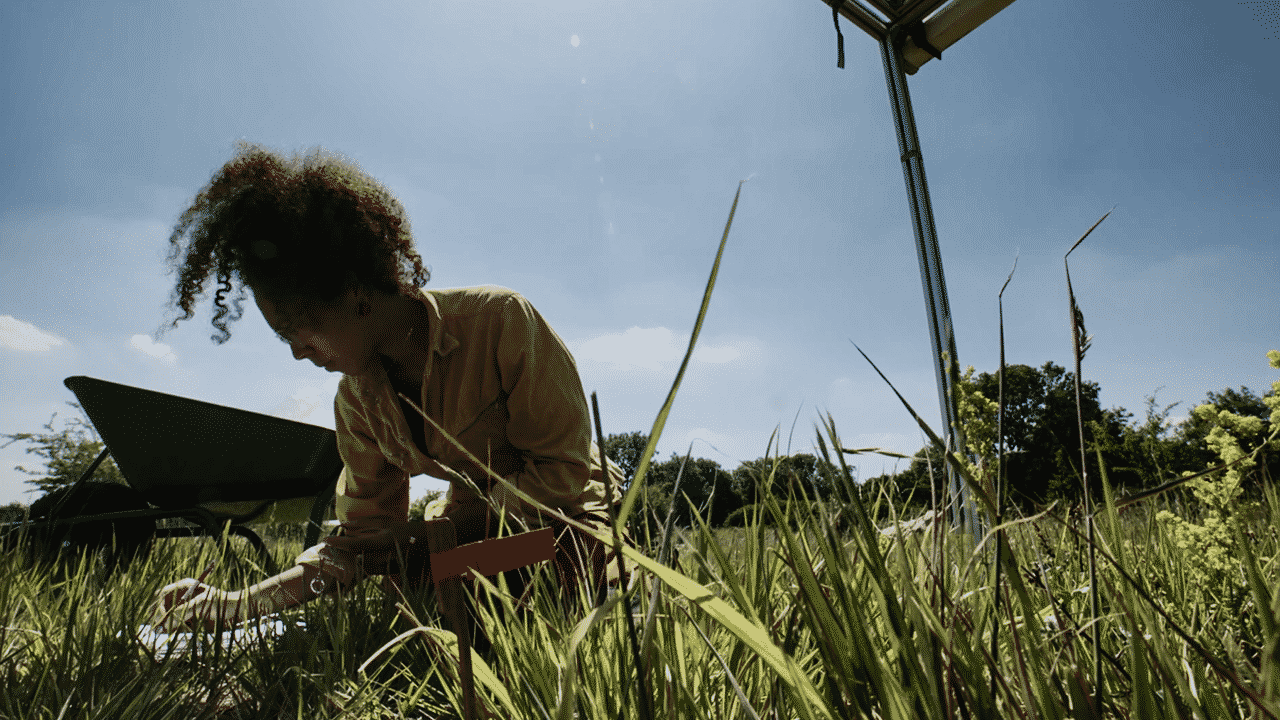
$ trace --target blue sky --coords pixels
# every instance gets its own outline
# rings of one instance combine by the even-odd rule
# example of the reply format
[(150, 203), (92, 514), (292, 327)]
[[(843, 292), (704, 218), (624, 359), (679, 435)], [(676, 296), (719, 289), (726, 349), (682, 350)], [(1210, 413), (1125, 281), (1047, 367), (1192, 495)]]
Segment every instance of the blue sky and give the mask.
[[(839, 70), (829, 8), (817, 0), (748, 0), (738, 3), (596, 0), (493, 5), (447, 2), (300, 3), (12, 2), (0, 4), (0, 119), (6, 138), (0, 175), (0, 432), (36, 431), (71, 398), (61, 379), (83, 374), (330, 426), (336, 377), (293, 359), (252, 311), (222, 347), (210, 342), (209, 307), (155, 344), (149, 336), (164, 321), (171, 283), (164, 261), (169, 229), (187, 202), (244, 138), (289, 151), (319, 145), (348, 154), (402, 198), (436, 288), (496, 282), (527, 295), (575, 351), (586, 392), (598, 391), (606, 433), (649, 429), (677, 370), (736, 184), (748, 176), (700, 345), (659, 448), (662, 458), (688, 448), (727, 467), (762, 455), (775, 428), (800, 452), (813, 447), (814, 423), (829, 411), (847, 444), (913, 452), (923, 441), (906, 414), (849, 343), (858, 342), (928, 419), (938, 415), (911, 225), (878, 45), (845, 22), (846, 69)], [(1071, 363), (1062, 254), (1100, 215), (1116, 210), (1073, 256), (1073, 281), (1094, 340), (1083, 375), (1102, 384), (1102, 403), (1140, 413), (1147, 394), (1185, 410), (1211, 390), (1245, 385), (1261, 392), (1276, 378), (1264, 355), (1278, 345), (1280, 234), (1277, 230), (1280, 38), (1261, 3), (1019, 0), (909, 78), (963, 364), (991, 371), (998, 363), (996, 295), (1018, 252), (1018, 273), (1004, 296), (1008, 361)], [(0, 451), (0, 503), (31, 498), (14, 465), (35, 460), (15, 444)], [(866, 459), (858, 466), (864, 477), (880, 473), (889, 461)]]

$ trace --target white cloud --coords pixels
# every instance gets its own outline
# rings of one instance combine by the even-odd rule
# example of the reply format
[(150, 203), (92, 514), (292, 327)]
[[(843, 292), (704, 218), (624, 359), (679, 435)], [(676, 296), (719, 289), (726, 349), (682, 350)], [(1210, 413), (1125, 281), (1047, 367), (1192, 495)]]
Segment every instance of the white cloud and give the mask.
[(149, 336), (141, 334), (137, 334), (130, 337), (130, 345), (135, 349), (147, 355), (161, 360), (170, 363), (176, 362), (176, 356), (168, 344), (154, 342)]
[[(581, 343), (569, 343), (576, 360), (605, 363), (617, 370), (635, 369), (662, 370), (664, 363), (674, 363), (682, 359), (687, 349), (688, 336), (678, 336), (666, 327), (644, 328), (633, 326), (624, 332), (601, 335)], [(743, 354), (736, 344), (706, 345), (700, 343), (694, 353), (694, 361), (715, 364), (722, 364), (734, 361)]]
[(580, 360), (607, 363), (619, 369), (639, 368), (659, 371), (662, 363), (678, 360), (682, 357), (682, 350), (677, 346), (675, 334), (666, 327), (644, 328), (633, 326), (624, 332), (602, 335), (581, 343), (574, 351), (575, 357)]
[(0, 344), (10, 349), (27, 352), (46, 352), (53, 348), (66, 344), (66, 340), (57, 336), (44, 332), (32, 324), (17, 319), (8, 315), (0, 315)]
[(575, 48), (580, 45), (580, 40), (578, 35), (572, 34), (570, 40), (570, 44)]
[(740, 352), (736, 347), (729, 345), (721, 346), (699, 346), (695, 349), (694, 358), (702, 362), (717, 364), (722, 364), (730, 362), (736, 359), (740, 356)]
[(335, 374), (321, 385), (304, 385), (299, 387), (286, 399), (281, 402), (270, 414), (274, 416), (332, 428), (334, 424), (333, 406), (339, 380), (341, 376)]

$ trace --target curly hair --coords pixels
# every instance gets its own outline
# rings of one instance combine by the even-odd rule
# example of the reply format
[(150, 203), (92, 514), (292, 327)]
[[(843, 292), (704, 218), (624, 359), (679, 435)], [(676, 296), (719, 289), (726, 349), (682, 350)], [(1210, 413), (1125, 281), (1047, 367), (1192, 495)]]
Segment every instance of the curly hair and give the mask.
[(213, 301), (214, 342), (221, 344), (231, 337), (228, 324), (242, 317), (245, 287), (275, 300), (300, 301), (306, 308), (335, 301), (348, 290), (362, 287), (390, 294), (409, 293), (426, 284), (430, 275), (415, 249), (404, 206), (380, 183), (366, 174), (354, 162), (319, 148), (287, 157), (258, 145), (241, 143), (235, 156), (218, 171), (181, 215), (170, 236), (169, 264), (178, 277), (170, 305), (182, 313), (167, 326), (192, 318), (194, 306), (212, 278), (217, 286)]

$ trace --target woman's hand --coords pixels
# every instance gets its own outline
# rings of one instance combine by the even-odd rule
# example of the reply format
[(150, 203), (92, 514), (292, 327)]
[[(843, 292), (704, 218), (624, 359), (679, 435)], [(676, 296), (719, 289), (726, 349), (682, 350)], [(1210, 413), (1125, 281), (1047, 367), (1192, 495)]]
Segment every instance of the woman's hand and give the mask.
[(231, 602), (232, 594), (192, 578), (186, 578), (163, 588), (157, 593), (157, 600), (150, 622), (160, 632), (171, 632), (196, 629), (214, 631), (220, 619), (225, 628), (238, 620), (235, 612), (238, 602)]

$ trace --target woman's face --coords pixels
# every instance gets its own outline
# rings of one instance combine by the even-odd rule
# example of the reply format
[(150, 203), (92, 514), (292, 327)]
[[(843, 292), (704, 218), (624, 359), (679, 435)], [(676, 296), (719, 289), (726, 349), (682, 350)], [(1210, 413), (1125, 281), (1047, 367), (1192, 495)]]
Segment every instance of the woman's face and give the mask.
[(363, 375), (377, 359), (369, 324), (363, 322), (359, 312), (359, 299), (355, 291), (350, 291), (333, 304), (316, 304), (309, 308), (301, 301), (274, 300), (265, 295), (254, 293), (254, 298), (266, 321), (281, 340), (288, 344), (295, 359), (308, 360), (330, 372), (339, 372), (350, 375)]

